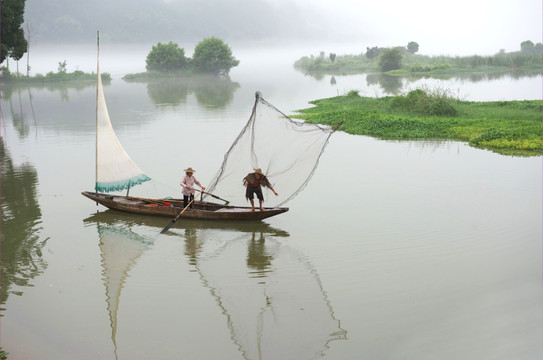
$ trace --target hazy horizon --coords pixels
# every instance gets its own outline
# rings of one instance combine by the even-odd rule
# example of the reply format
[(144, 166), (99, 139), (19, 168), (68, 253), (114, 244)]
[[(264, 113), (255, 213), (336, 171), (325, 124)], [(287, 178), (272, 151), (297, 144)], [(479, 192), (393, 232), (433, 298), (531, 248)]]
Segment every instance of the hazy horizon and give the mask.
[[(429, 0), (365, 2), (354, 0), (337, 0), (332, 3), (325, 0), (119, 0), (113, 2), (98, 0), (86, 4), (78, 0), (49, 0), (46, 4), (40, 0), (26, 0), (24, 32), (30, 27), (31, 46), (50, 43), (81, 44), (94, 42), (96, 30), (101, 30), (102, 41), (114, 43), (152, 43), (174, 41), (191, 53), (187, 45), (210, 36), (217, 36), (233, 46), (270, 45), (294, 46), (297, 42), (304, 45), (335, 44), (340, 48), (357, 43), (359, 52), (374, 46), (382, 47), (405, 46), (411, 41), (419, 43), (419, 53), (427, 55), (493, 55), (502, 49), (508, 52), (520, 50), (520, 43), (528, 39), (535, 43), (542, 42), (542, 4), (540, 0), (521, 0), (514, 2), (503, 0), (458, 1), (440, 4)], [(340, 51), (325, 48), (321, 51)]]

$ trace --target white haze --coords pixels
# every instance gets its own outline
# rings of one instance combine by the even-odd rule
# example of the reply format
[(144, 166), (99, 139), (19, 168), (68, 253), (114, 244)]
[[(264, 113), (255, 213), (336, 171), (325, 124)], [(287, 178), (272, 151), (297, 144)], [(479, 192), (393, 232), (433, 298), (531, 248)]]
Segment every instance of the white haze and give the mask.
[[(535, 43), (542, 42), (542, 0), (459, 0), (452, 2), (425, 0), (392, 0), (370, 1), (344, 0), (259, 0), (268, 2), (281, 12), (295, 4), (300, 11), (295, 12), (307, 15), (299, 20), (299, 29), (319, 29), (313, 38), (302, 41), (294, 34), (287, 38), (262, 38), (246, 39), (224, 38), (219, 34), (215, 34), (230, 45), (235, 56), (246, 66), (258, 53), (258, 49), (273, 50), (277, 54), (267, 61), (283, 61), (291, 64), (302, 56), (333, 52), (339, 55), (365, 53), (367, 47), (405, 46), (412, 40), (419, 44), (419, 54), (460, 56), (479, 55), (491, 55), (503, 50), (510, 52), (519, 50), (521, 41), (530, 40)], [(95, 56), (96, 44), (95, 35), (91, 34), (76, 45), (50, 45), (38, 42), (31, 43), (30, 56), (31, 74), (57, 71), (58, 63), (66, 59), (68, 71), (80, 70), (92, 72), (95, 68)], [(125, 74), (145, 71), (145, 58), (154, 43), (138, 44), (114, 44), (102, 39), (102, 71), (111, 73), (115, 78)], [(185, 50), (187, 56), (191, 56), (195, 44), (187, 44), (175, 34), (166, 33), (163, 38), (179, 43)], [(132, 53), (131, 61), (120, 64), (113, 60), (127, 53)], [(26, 71), (26, 55), (18, 64), (21, 72)], [(12, 72), (17, 65), (10, 61)], [(171, 3), (182, 0), (162, 0)], [(138, 0), (132, 2), (137, 7)], [(27, 6), (31, 5), (33, 1), (28, 1)]]
[[(345, 38), (350, 42), (355, 40), (367, 47), (405, 46), (409, 41), (416, 41), (420, 46), (419, 53), (429, 55), (492, 55), (503, 49), (508, 52), (520, 50), (520, 43), (530, 39), (533, 43), (542, 42), (542, 17), (543, 9), (541, 0), (466, 0), (446, 1), (424, 0), (390, 0), (372, 1), (350, 0), (294, 0), (298, 6), (327, 14), (330, 38), (340, 42)], [(279, 6), (293, 0), (266, 0)]]

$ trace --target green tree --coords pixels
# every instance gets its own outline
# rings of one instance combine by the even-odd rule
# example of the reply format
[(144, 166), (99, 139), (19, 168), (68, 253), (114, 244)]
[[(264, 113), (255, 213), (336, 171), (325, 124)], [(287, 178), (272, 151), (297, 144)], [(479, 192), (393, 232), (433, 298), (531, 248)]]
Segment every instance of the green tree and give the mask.
[(532, 41), (528, 40), (524, 41), (520, 44), (522, 54), (523, 53), (531, 53), (534, 48), (534, 44)]
[(331, 53), (330, 52), (329, 57), (332, 63), (334, 62), (336, 58), (336, 54), (335, 53)]
[(24, 54), (27, 50), (27, 43), (22, 26), (24, 19), (25, 0), (1, 0), (0, 5), (1, 38), (0, 63), (4, 62), (6, 58), (10, 57), (17, 61), (21, 59)]
[(366, 56), (368, 59), (372, 59), (378, 58), (383, 49), (376, 47), (371, 48), (367, 47)]
[(181, 70), (187, 67), (187, 59), (183, 48), (179, 48), (178, 44), (170, 41), (168, 44), (163, 44), (159, 42), (158, 44), (153, 46), (146, 59), (146, 69), (149, 71), (163, 71), (161, 72), (176, 70)]
[(196, 70), (200, 72), (211, 73), (215, 75), (218, 75), (222, 73), (228, 74), (231, 68), (236, 66), (239, 64), (239, 60), (235, 59), (232, 54), (230, 47), (221, 40), (215, 37), (211, 37), (203, 40), (196, 45), (193, 57), (192, 62)]
[(412, 41), (407, 44), (407, 49), (410, 54), (414, 54), (418, 52), (419, 48), (419, 44), (416, 42)]
[(378, 60), (378, 64), (382, 71), (384, 72), (392, 70), (399, 69), (402, 67), (402, 59), (403, 55), (402, 53), (402, 49), (398, 47), (386, 49), (381, 53)]

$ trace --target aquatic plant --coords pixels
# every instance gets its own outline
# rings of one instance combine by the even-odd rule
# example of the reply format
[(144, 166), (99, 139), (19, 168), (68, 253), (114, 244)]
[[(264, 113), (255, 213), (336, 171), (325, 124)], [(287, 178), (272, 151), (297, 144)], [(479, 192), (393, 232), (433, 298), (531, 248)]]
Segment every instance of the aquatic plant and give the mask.
[(530, 156), (541, 156), (543, 149), (543, 132), (541, 124), (543, 100), (482, 102), (473, 102), (463, 101), (452, 97), (448, 91), (439, 89), (430, 94), (422, 89), (416, 89), (406, 95), (391, 97), (372, 98), (358, 96), (357, 92), (350, 91), (348, 95), (312, 101), (315, 106), (307, 109), (298, 110), (299, 114), (293, 116), (310, 122), (330, 125), (343, 121), (339, 130), (352, 134), (372, 136), (385, 139), (418, 140), (443, 139), (467, 142), (470, 146), (487, 149), (503, 154)]

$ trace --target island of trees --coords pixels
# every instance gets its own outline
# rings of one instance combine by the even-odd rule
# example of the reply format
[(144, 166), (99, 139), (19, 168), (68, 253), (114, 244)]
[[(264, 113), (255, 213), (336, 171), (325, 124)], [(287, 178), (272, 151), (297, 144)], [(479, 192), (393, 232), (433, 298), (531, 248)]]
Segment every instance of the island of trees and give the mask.
[(146, 72), (137, 74), (131, 74), (125, 75), (124, 79), (129, 80), (137, 80), (155, 78), (157, 77), (181, 75), (205, 74), (217, 76), (224, 76), (228, 75), (231, 69), (239, 64), (239, 60), (234, 57), (231, 48), (221, 39), (214, 37), (209, 37), (201, 41), (196, 45), (192, 58), (185, 57), (185, 50), (176, 43), (170, 41), (168, 44), (159, 43), (153, 46), (146, 58)]

